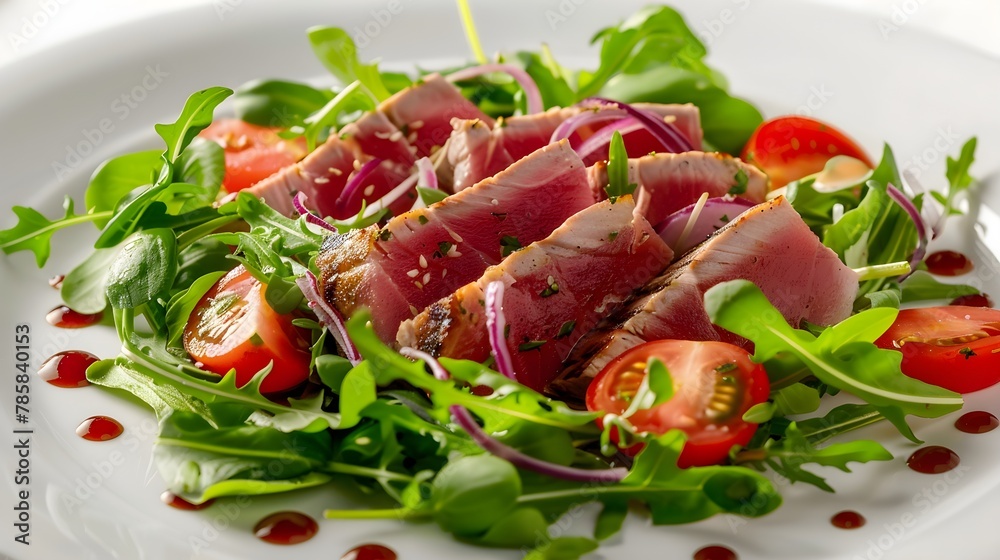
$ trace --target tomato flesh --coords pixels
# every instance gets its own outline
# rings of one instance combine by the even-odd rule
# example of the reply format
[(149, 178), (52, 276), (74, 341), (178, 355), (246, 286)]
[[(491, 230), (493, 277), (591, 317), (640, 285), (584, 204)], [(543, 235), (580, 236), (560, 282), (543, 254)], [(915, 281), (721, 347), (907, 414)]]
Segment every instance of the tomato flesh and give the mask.
[(792, 181), (822, 171), (827, 161), (834, 156), (843, 155), (858, 159), (870, 168), (874, 168), (874, 164), (861, 147), (845, 134), (827, 123), (809, 117), (799, 116), (783, 116), (766, 121), (759, 126), (747, 143), (741, 155), (743, 160), (755, 165), (768, 175), (772, 189), (781, 187)]
[(301, 384), (308, 377), (311, 357), (308, 333), (292, 324), (293, 315), (276, 313), (265, 299), (265, 287), (240, 265), (220, 279), (198, 303), (186, 326), (183, 339), (185, 349), (201, 368), (222, 375), (235, 368), (237, 385), (242, 387), (259, 371), (273, 362), (272, 369), (261, 385), (261, 392), (271, 394), (287, 391)]
[(237, 119), (219, 119), (203, 131), (199, 136), (216, 142), (223, 147), (225, 154), (225, 175), (222, 186), (229, 192), (233, 193), (250, 187), (278, 171), (295, 163), (307, 154), (304, 139), (288, 140), (281, 138), (278, 133), (283, 129), (253, 125)]
[(960, 393), (967, 393), (983, 389), (1000, 382), (1000, 310), (967, 306), (942, 306), (929, 308), (901, 310), (894, 323), (875, 343), (882, 348), (899, 350), (902, 354), (901, 371), (910, 377)]
[(662, 434), (672, 429), (680, 429), (688, 435), (678, 463), (681, 468), (717, 464), (724, 461), (733, 445), (747, 445), (757, 426), (741, 419), (745, 412), (754, 405), (766, 401), (770, 392), (766, 373), (760, 365), (753, 363), (745, 350), (723, 342), (705, 341), (662, 340), (643, 344), (627, 351), (608, 364), (589, 386), (586, 399), (588, 410), (621, 415), (625, 412), (645, 376), (650, 360), (658, 359), (665, 365), (673, 380), (674, 394), (670, 400), (651, 408), (636, 411), (628, 419), (638, 431)]

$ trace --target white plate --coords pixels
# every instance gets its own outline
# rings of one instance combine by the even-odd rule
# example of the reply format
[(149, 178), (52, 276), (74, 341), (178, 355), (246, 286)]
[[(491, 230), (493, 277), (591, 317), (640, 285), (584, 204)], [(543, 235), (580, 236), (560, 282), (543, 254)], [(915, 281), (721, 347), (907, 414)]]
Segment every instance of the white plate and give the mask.
[[(151, 125), (172, 118), (189, 92), (210, 85), (234, 86), (256, 77), (320, 78), (326, 74), (310, 52), (303, 30), (323, 22), (367, 33), (363, 53), (397, 65), (465, 56), (466, 47), (453, 2), (326, 2), (243, 3), (239, 0), (217, 0), (206, 5), (139, 21), (36, 54), (0, 70), (0, 155), (5, 187), (0, 194), (3, 227), (11, 225), (10, 205), (22, 203), (55, 215), (65, 193), (80, 199), (89, 174), (101, 160), (123, 151), (156, 145)], [(473, 548), (453, 542), (431, 526), (384, 522), (323, 522), (317, 539), (280, 551), (251, 537), (250, 528), (267, 512), (293, 507), (319, 518), (324, 508), (353, 502), (330, 487), (290, 496), (223, 502), (200, 513), (177, 512), (160, 504), (161, 482), (149, 466), (155, 428), (146, 409), (95, 388), (58, 390), (32, 377), (31, 546), (13, 543), (13, 441), (2, 443), (3, 500), (0, 551), (21, 559), (230, 559), (269, 558), (277, 552), (304, 558), (334, 558), (354, 545), (371, 541), (392, 545), (404, 559), (514, 559), (521, 553)], [(885, 38), (875, 20), (827, 7), (785, 1), (686, 1), (675, 2), (710, 46), (713, 61), (731, 80), (733, 90), (756, 101), (770, 115), (802, 110), (841, 125), (877, 155), (882, 139), (892, 143), (901, 161), (916, 168), (926, 185), (942, 185), (944, 153), (955, 153), (968, 135), (981, 135), (976, 174), (986, 178), (998, 169), (991, 157), (1000, 147), (1000, 114), (995, 110), (1000, 64), (979, 54), (904, 27)], [(703, 545), (717, 542), (734, 548), (741, 558), (990, 558), (1000, 537), (993, 523), (1000, 476), (996, 463), (1000, 432), (976, 436), (962, 435), (951, 426), (954, 417), (914, 423), (924, 440), (953, 447), (963, 458), (960, 478), (911, 473), (902, 462), (913, 448), (886, 426), (875, 426), (862, 435), (883, 440), (898, 457), (891, 462), (857, 466), (853, 475), (823, 471), (838, 492), (830, 496), (809, 486), (783, 487), (786, 504), (766, 518), (751, 520), (728, 516), (682, 527), (652, 527), (635, 519), (593, 558), (620, 558), (660, 549), (663, 557), (686, 558)], [(0, 315), (9, 338), (19, 322), (33, 327), (32, 360), (35, 366), (57, 350), (79, 348), (112, 357), (118, 347), (112, 331), (96, 328), (70, 332), (47, 327), (42, 317), (59, 298), (44, 282), (82, 259), (95, 232), (84, 228), (57, 235), (52, 260), (44, 271), (36, 270), (29, 254), (0, 259)], [(570, 63), (595, 55), (581, 47), (594, 31), (639, 8), (643, 2), (620, 0), (614, 3), (551, 0), (546, 2), (476, 3), (476, 14), (487, 49), (535, 48), (543, 40)], [(1000, 220), (988, 209), (978, 218), (989, 226), (986, 242), (972, 234), (971, 226), (953, 227), (945, 243), (975, 255), (978, 270), (964, 279), (1000, 296), (997, 261), (988, 246), (996, 247)], [(124, 422), (127, 434), (111, 442), (89, 443), (73, 435), (76, 424), (91, 414), (110, 414)], [(857, 509), (870, 520), (866, 527), (851, 532), (833, 529), (828, 518), (841, 509)], [(12, 433), (13, 376), (2, 381), (0, 432)], [(967, 408), (1000, 412), (1000, 389), (969, 396)], [(571, 533), (585, 533), (587, 510), (561, 524)], [(0, 344), (3, 365), (13, 363), (10, 339)]]

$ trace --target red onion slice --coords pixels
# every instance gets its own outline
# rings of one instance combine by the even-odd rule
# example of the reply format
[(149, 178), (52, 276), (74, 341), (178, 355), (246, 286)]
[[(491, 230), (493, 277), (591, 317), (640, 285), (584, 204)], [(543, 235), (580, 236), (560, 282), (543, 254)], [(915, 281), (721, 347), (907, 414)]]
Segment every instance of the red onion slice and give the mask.
[[(452, 405), (448, 408), (454, 421), (461, 428), (484, 450), (520, 468), (556, 478), (578, 482), (597, 482), (612, 483), (621, 481), (628, 473), (627, 469), (621, 467), (599, 470), (581, 469), (550, 463), (525, 454), (493, 438), (482, 429), (468, 410), (460, 405)], [(443, 380), (450, 379), (450, 375), (435, 357), (413, 348), (405, 347), (400, 350), (400, 354), (415, 359), (422, 360), (431, 370), (436, 379)]]
[(319, 292), (317, 277), (308, 269), (305, 275), (296, 279), (296, 284), (302, 291), (308, 302), (309, 307), (313, 310), (320, 322), (326, 326), (334, 337), (338, 345), (352, 365), (356, 365), (361, 362), (362, 357), (348, 335), (344, 320), (340, 313), (326, 302)]
[(555, 130), (550, 138), (549, 143), (555, 143), (560, 140), (568, 138), (575, 132), (582, 127), (611, 120), (618, 120), (628, 116), (624, 111), (617, 109), (606, 109), (598, 108), (596, 109), (588, 109), (563, 121)]
[(420, 178), (418, 185), (425, 188), (438, 190), (439, 188), (437, 177), (432, 163), (429, 158), (425, 157), (416, 160), (416, 165)]
[(600, 97), (592, 97), (581, 101), (580, 105), (592, 104), (613, 105), (623, 110), (643, 124), (664, 146), (668, 152), (679, 153), (693, 150), (691, 143), (675, 125), (666, 122), (661, 118), (646, 111), (638, 109), (628, 104)]
[(602, 148), (608, 147), (615, 132), (620, 132), (623, 137), (628, 134), (645, 128), (644, 125), (632, 117), (626, 117), (603, 127), (589, 137), (575, 150), (581, 159), (585, 159)]
[(540, 90), (534, 80), (524, 69), (508, 64), (487, 64), (468, 68), (451, 73), (446, 77), (449, 82), (456, 82), (466, 80), (490, 73), (506, 73), (516, 80), (525, 94), (527, 114), (538, 113), (544, 111), (544, 106)]
[(305, 216), (306, 221), (311, 224), (315, 225), (336, 233), (337, 229), (327, 222), (315, 215), (306, 208), (305, 203), (307, 196), (302, 192), (298, 192), (293, 198), (292, 202), (295, 209), (300, 215)]
[(903, 170), (902, 175), (905, 184), (915, 195), (924, 194), (924, 201), (922, 207), (922, 215), (925, 219), (925, 223), (929, 224), (931, 229), (930, 239), (936, 239), (942, 233), (945, 220), (941, 212), (937, 208), (936, 203), (927, 191), (918, 180), (915, 174), (908, 170)]
[(505, 338), (506, 321), (502, 306), (505, 285), (500, 281), (493, 281), (487, 287), (485, 297), (485, 309), (487, 320), (487, 328), (490, 344), (495, 360), (497, 371), (512, 380), (516, 380), (516, 375), (513, 368), (512, 361)]
[(926, 253), (927, 243), (927, 227), (919, 211), (908, 197), (901, 191), (891, 184), (887, 184), (887, 193), (893, 201), (897, 203), (909, 216), (916, 228), (918, 235), (918, 245), (909, 259), (911, 270), (912, 271), (900, 277), (900, 281), (908, 277), (913, 271), (917, 270), (917, 266), (923, 259)]
[(756, 204), (743, 198), (726, 196), (708, 199), (682, 244), (678, 246), (679, 239), (697, 206), (697, 203), (688, 206), (670, 215), (654, 228), (660, 236), (674, 251), (675, 255), (680, 255), (702, 242), (710, 236), (717, 230)]
[(375, 170), (376, 171), (383, 161), (381, 158), (373, 158), (361, 166), (351, 177), (340, 194), (335, 203), (336, 207), (339, 209), (351, 206), (359, 195), (363, 197), (364, 185)]

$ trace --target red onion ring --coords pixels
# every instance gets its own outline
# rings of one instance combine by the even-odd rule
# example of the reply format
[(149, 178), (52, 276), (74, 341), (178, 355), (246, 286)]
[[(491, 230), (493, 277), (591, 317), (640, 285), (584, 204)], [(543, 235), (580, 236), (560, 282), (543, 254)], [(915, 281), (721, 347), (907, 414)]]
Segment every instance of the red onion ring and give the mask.
[(915, 225), (918, 235), (918, 245), (911, 256), (909, 261), (911, 268), (911, 272), (900, 277), (900, 281), (905, 279), (917, 269), (917, 265), (922, 261), (926, 253), (927, 243), (927, 227), (919, 211), (908, 197), (901, 191), (891, 184), (886, 185), (887, 193), (891, 199), (899, 205), (908, 215)]
[(501, 72), (508, 74), (519, 84), (525, 95), (527, 114), (543, 112), (544, 108), (541, 93), (536, 83), (525, 70), (509, 64), (487, 64), (459, 70), (445, 77), (450, 82), (454, 82), (466, 80), (485, 74)]
[(617, 106), (646, 126), (656, 138), (661, 141), (668, 152), (679, 153), (694, 150), (689, 140), (684, 135), (675, 125), (666, 122), (661, 118), (643, 110), (638, 109), (628, 104), (600, 97), (590, 97), (580, 102), (579, 105), (593, 104)]
[(319, 292), (317, 277), (308, 269), (305, 275), (296, 279), (296, 284), (302, 291), (308, 302), (309, 307), (313, 310), (320, 322), (328, 328), (345, 355), (352, 365), (356, 365), (362, 361), (361, 355), (350, 339), (343, 318), (340, 313), (326, 302)]
[(510, 379), (516, 380), (516, 375), (513, 368), (512, 361), (505, 339), (504, 334), (506, 327), (506, 321), (502, 306), (505, 285), (500, 281), (493, 281), (487, 287), (485, 295), (485, 309), (487, 320), (486, 324), (491, 348), (495, 359), (495, 364), (499, 372)]
[(315, 215), (306, 208), (304, 204), (307, 198), (303, 192), (298, 192), (292, 199), (293, 206), (300, 215), (305, 216), (306, 221), (311, 224), (315, 225), (336, 233), (337, 229), (321, 218)]

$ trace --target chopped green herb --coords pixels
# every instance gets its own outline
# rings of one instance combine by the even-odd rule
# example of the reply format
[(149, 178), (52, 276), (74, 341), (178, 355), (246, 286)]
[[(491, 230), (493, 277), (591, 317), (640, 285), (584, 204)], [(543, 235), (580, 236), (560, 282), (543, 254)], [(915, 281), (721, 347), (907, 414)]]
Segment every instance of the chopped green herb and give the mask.
[(388, 241), (392, 236), (391, 231), (386, 227), (379, 230), (378, 238), (382, 241)]
[(452, 248), (453, 244), (449, 242), (438, 242), (438, 250), (433, 253), (432, 258), (442, 258), (448, 254)]
[(977, 355), (970, 347), (965, 347), (961, 349), (960, 348), (959, 353), (962, 355), (967, 359)]
[(418, 216), (418, 220), (421, 225), (426, 225), (429, 221), (429, 219), (423, 214), (422, 214)]
[(501, 238), (501, 256), (505, 257), (518, 250), (522, 249), (523, 247), (517, 237), (506, 235)]
[(539, 295), (544, 298), (549, 297), (555, 294), (559, 293), (559, 287), (552, 277), (549, 277), (549, 284), (546, 288), (541, 291)]
[(575, 328), (576, 324), (576, 320), (569, 320), (562, 324), (558, 333), (555, 338), (560, 339), (570, 335)]
[(608, 238), (608, 242), (612, 242), (618, 237), (619, 233), (618, 231), (613, 231), (609, 233)]
[(729, 189), (728, 194), (735, 195), (744, 194), (747, 190), (749, 177), (746, 171), (742, 168), (735, 174), (734, 178), (735, 184)]
[(717, 366), (715, 369), (716, 372), (720, 374), (725, 374), (735, 370), (739, 367), (737, 365), (734, 361)]
[(527, 342), (519, 345), (519, 350), (524, 352), (540, 348), (542, 346), (548, 341), (545, 340), (531, 340)]

